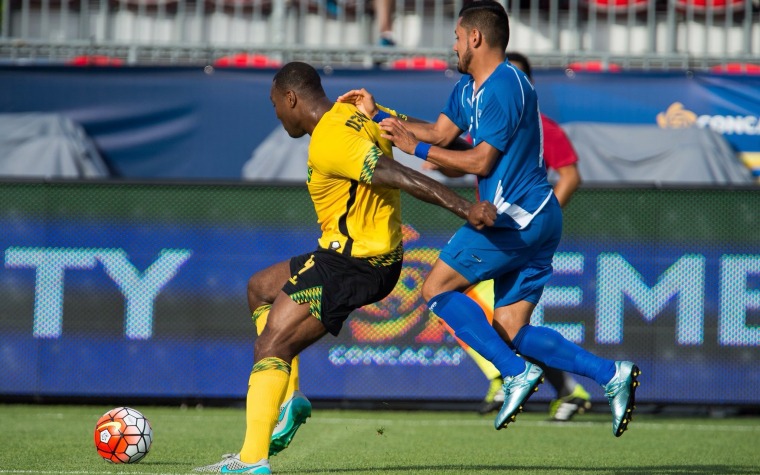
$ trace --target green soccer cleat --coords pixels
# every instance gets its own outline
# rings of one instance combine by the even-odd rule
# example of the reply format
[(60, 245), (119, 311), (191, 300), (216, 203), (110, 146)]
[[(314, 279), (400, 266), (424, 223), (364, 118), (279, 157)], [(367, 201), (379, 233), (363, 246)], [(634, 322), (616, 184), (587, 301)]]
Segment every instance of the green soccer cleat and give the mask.
[(294, 391), (293, 396), (281, 406), (278, 422), (274, 429), (272, 434), (269, 452), (270, 457), (276, 455), (283, 450), (287, 448), (300, 426), (311, 416), (312, 406), (309, 400), (299, 391)]
[(520, 374), (516, 376), (504, 378), (503, 391), (504, 389), (504, 402), (495, 420), (494, 425), (497, 430), (504, 428), (511, 422), (515, 421), (516, 415), (523, 410), (523, 405), (532, 393), (538, 390), (538, 385), (544, 381), (543, 370), (537, 365), (526, 361), (526, 369)]
[(591, 409), (591, 405), (590, 396), (580, 384), (577, 383), (571, 394), (552, 401), (550, 402), (549, 415), (551, 420), (562, 422), (569, 421), (577, 414), (582, 414)]
[(634, 363), (627, 361), (615, 361), (616, 372), (612, 379), (607, 384), (603, 386), (611, 408), (613, 417), (613, 424), (612, 429), (615, 436), (620, 437), (626, 429), (632, 419), (633, 411), (635, 408), (635, 391), (640, 383), (636, 380), (641, 373), (638, 367)]
[(246, 463), (241, 461), (238, 454), (227, 454), (223, 456), (222, 461), (211, 465), (196, 468), (192, 471), (198, 472), (215, 473), (238, 473), (264, 475), (271, 475), (271, 469), (268, 460), (264, 459), (252, 464)]

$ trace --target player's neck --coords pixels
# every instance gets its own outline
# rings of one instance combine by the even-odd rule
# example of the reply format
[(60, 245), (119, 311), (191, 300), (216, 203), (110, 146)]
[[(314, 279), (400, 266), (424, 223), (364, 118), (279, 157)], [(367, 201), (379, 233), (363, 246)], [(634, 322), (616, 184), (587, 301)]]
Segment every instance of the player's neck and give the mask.
[(319, 122), (322, 118), (333, 106), (334, 102), (325, 97), (317, 100), (310, 109), (309, 115), (305, 129), (309, 135), (311, 135)]
[(471, 72), (470, 73), (474, 80), (476, 90), (480, 88), (482, 85), (498, 67), (499, 65), (503, 63), (505, 58), (500, 59), (498, 55), (494, 54), (490, 55), (487, 55), (473, 62), (470, 68)]

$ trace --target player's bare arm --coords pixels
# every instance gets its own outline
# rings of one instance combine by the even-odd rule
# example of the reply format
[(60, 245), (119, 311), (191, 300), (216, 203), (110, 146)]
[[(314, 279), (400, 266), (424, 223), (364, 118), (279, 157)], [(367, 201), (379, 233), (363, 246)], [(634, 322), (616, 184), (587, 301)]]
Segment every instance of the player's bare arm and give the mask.
[(566, 206), (570, 199), (581, 183), (581, 178), (575, 163), (567, 166), (560, 167), (556, 169), (558, 176), (558, 180), (554, 187), (554, 192), (557, 197), (559, 202), (562, 207)]
[(400, 189), (420, 200), (443, 207), (465, 220), (478, 229), (493, 225), (496, 218), (496, 208), (492, 203), (485, 201), (473, 204), (437, 181), (384, 156), (380, 156), (375, 168), (372, 180), (372, 185), (386, 186)]
[[(404, 121), (411, 131), (422, 141), (444, 147), (453, 146), (457, 148), (467, 145), (466, 141), (462, 140), (460, 136), (462, 132), (446, 115), (440, 114), (436, 122), (432, 123), (423, 120), (408, 116), (404, 116)], [(356, 105), (359, 110), (372, 119), (379, 111), (374, 96), (365, 89), (361, 88), (352, 90), (345, 93), (338, 98), (338, 102), (344, 102)]]
[[(453, 150), (435, 145), (429, 149), (426, 159), (429, 162), (449, 170), (483, 176), (487, 175), (491, 170), (501, 152), (486, 142), (482, 142), (475, 147), (468, 150)], [(387, 118), (380, 123), (380, 127), (384, 132), (381, 136), (392, 141), (397, 148), (409, 154), (414, 154), (416, 146), (421, 142), (431, 143), (417, 136), (410, 124), (406, 123), (395, 118)]]

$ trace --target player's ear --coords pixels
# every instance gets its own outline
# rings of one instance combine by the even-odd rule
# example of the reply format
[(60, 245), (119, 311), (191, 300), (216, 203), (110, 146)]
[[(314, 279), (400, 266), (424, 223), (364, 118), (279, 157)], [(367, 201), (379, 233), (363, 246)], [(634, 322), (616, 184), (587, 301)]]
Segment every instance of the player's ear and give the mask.
[(477, 47), (482, 45), (483, 39), (482, 33), (477, 29), (472, 29), (470, 35), (470, 42), (472, 47)]
[(287, 103), (290, 108), (294, 108), (297, 102), (297, 97), (294, 91), (293, 90), (290, 90), (286, 91), (286, 97)]

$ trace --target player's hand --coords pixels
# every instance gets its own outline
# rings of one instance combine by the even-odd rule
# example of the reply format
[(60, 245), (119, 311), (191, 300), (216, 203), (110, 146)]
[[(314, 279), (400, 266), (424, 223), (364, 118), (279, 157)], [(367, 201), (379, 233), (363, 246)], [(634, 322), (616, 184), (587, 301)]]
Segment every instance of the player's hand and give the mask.
[(482, 201), (471, 205), (471, 206), (468, 212), (468, 222), (477, 229), (481, 229), (486, 226), (493, 226), (497, 216), (497, 209), (493, 204), (487, 201)]
[(393, 142), (396, 147), (408, 154), (413, 155), (416, 146), (419, 142), (414, 134), (407, 129), (402, 121), (394, 117), (390, 117), (383, 120), (379, 125), (382, 131), (381, 136)]
[(366, 89), (363, 88), (351, 90), (338, 97), (337, 101), (356, 105), (359, 110), (368, 117), (372, 118), (378, 111), (373, 95), (369, 93)]

